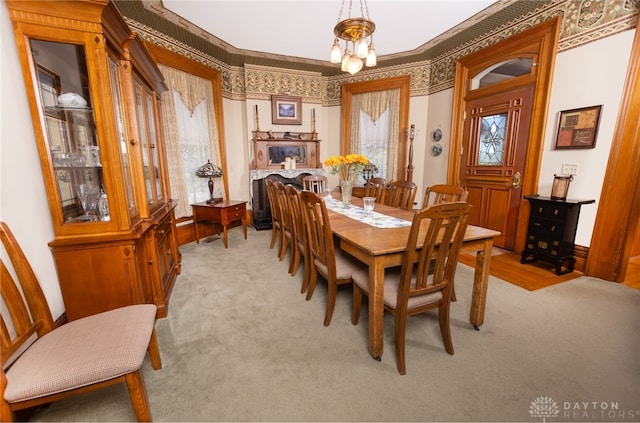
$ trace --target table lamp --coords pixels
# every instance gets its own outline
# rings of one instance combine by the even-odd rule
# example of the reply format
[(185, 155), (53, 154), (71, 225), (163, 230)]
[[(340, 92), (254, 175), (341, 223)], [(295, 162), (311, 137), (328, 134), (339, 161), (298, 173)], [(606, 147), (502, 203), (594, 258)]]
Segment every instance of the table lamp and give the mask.
[(218, 166), (212, 164), (209, 159), (205, 165), (199, 167), (196, 172), (196, 176), (203, 178), (209, 178), (208, 185), (209, 190), (210, 194), (210, 198), (205, 202), (208, 204), (213, 204), (217, 202), (213, 195), (214, 189), (214, 183), (213, 178), (223, 176), (223, 170)]

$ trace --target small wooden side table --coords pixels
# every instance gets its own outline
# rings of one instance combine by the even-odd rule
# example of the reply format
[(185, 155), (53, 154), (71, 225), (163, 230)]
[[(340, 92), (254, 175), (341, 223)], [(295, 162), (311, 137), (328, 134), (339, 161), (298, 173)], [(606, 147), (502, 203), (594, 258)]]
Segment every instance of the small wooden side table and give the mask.
[(214, 204), (208, 204), (205, 202), (192, 204), (193, 217), (195, 228), (195, 236), (198, 243), (200, 238), (198, 224), (199, 221), (211, 221), (216, 222), (223, 227), (223, 236), (225, 248), (228, 248), (227, 226), (231, 223), (235, 221), (241, 220), (244, 232), (244, 239), (247, 240), (246, 206), (247, 201), (224, 200)]

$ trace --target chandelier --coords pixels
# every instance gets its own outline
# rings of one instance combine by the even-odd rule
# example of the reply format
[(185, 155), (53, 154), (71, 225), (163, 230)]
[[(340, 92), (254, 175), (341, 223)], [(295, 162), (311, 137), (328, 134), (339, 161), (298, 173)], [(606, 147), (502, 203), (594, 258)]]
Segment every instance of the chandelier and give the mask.
[[(369, 14), (366, 0), (360, 0), (361, 17), (352, 18), (351, 15), (352, 0), (349, 0), (349, 7), (347, 19), (341, 20), (344, 8), (345, 0), (342, 0), (338, 21), (334, 29), (335, 38), (331, 51), (331, 63), (341, 63), (341, 70), (352, 75), (358, 72), (363, 68), (363, 58), (367, 67), (372, 67), (377, 64), (377, 60), (375, 50), (373, 44), (372, 35), (375, 30), (375, 23), (369, 19)], [(340, 46), (339, 39), (345, 40), (344, 55)], [(351, 42), (351, 51), (349, 48)]]

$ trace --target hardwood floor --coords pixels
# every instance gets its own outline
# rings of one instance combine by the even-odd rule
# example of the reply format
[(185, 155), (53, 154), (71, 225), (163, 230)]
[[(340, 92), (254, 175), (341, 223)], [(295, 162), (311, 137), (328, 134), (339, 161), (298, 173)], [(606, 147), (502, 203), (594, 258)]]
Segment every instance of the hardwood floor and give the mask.
[[(640, 289), (640, 256), (635, 256), (630, 260), (626, 274), (624, 283), (622, 284), (632, 287), (636, 289)], [(491, 255), (509, 253), (509, 251), (494, 247)], [(518, 269), (513, 269), (516, 271), (521, 271)]]

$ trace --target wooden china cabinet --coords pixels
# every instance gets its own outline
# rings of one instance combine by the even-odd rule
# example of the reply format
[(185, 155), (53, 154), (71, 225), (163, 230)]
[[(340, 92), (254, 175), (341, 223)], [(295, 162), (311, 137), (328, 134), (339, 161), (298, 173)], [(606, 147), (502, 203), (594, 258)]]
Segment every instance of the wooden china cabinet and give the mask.
[(175, 236), (175, 221), (166, 170), (159, 97), (166, 88), (161, 73), (146, 51), (140, 39), (129, 29), (115, 5), (105, 0), (41, 1), (5, 0), (13, 25), (26, 87), (55, 236), (50, 243), (64, 300), (67, 319), (72, 320), (118, 307), (138, 303), (155, 303), (158, 307), (157, 317), (166, 317), (170, 294), (180, 269), (180, 257)]

